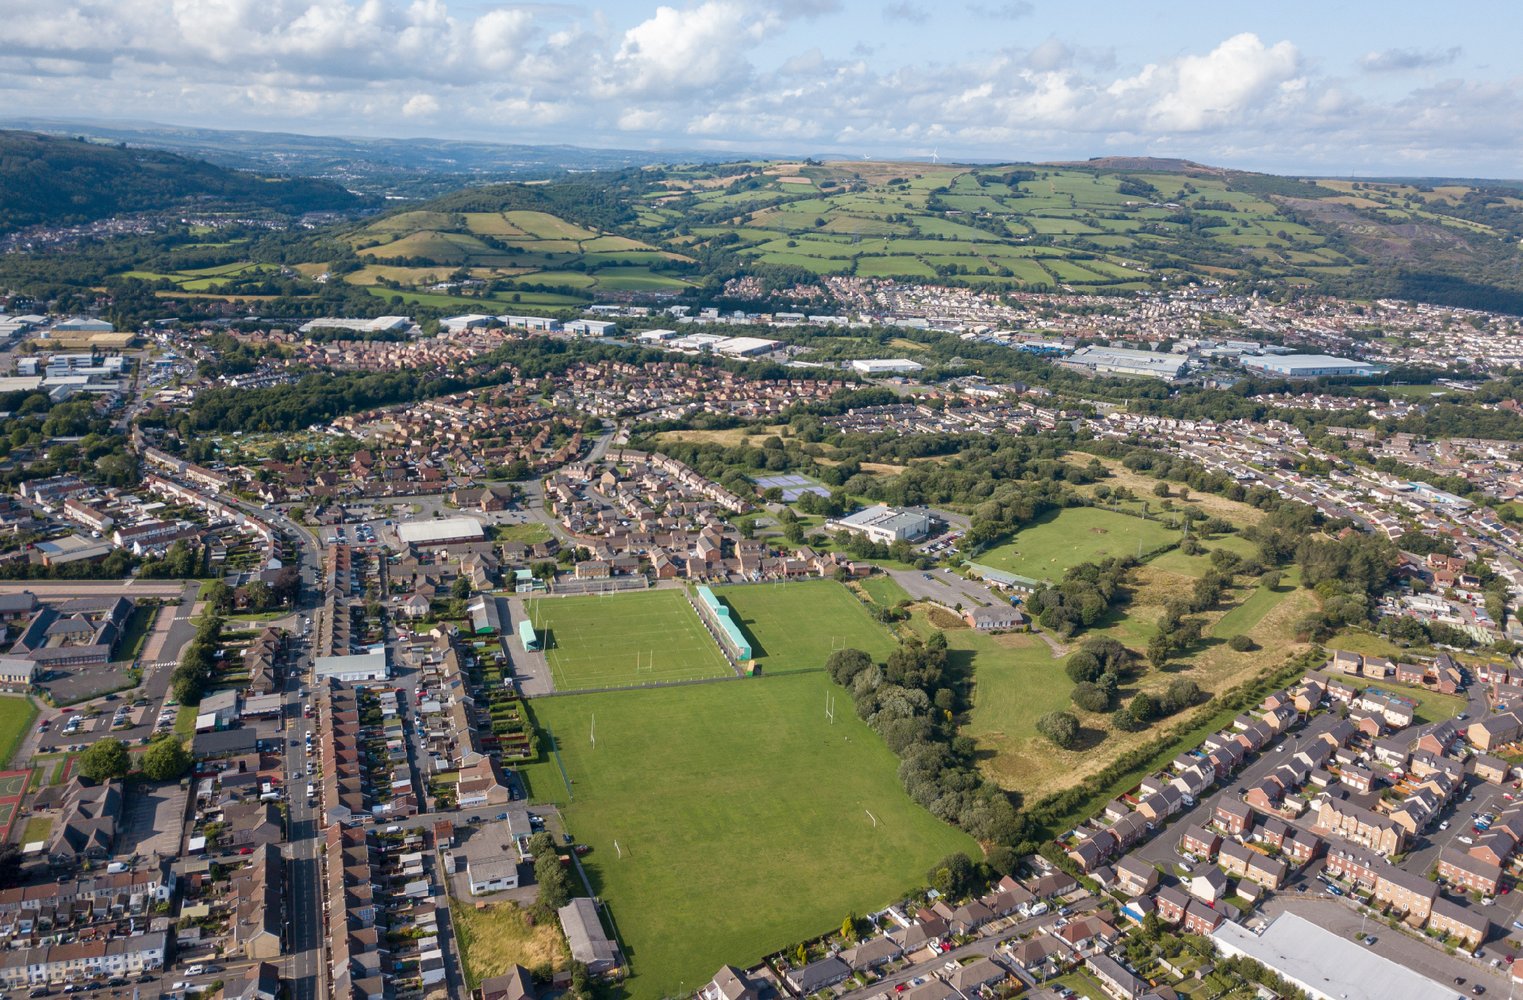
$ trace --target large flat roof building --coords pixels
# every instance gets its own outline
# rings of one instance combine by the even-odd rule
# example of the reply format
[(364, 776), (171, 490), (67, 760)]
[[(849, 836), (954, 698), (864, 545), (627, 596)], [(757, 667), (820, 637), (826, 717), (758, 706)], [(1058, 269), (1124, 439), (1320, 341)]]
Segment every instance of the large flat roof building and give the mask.
[(1318, 354), (1290, 354), (1274, 356), (1244, 356), (1241, 360), (1242, 366), (1247, 370), (1285, 378), (1311, 378), (1327, 376), (1348, 376), (1367, 377), (1378, 373), (1376, 366), (1364, 362)]
[(853, 370), (860, 374), (867, 375), (875, 375), (917, 372), (923, 370), (923, 365), (908, 359), (864, 359), (854, 360), (850, 363)]
[(1170, 380), (1179, 378), (1188, 364), (1188, 359), (1182, 355), (1123, 348), (1093, 346), (1078, 349), (1065, 360), (1068, 365), (1085, 369), (1096, 374), (1105, 374), (1159, 378)]
[(319, 680), (331, 678), (348, 683), (358, 683), (370, 681), (384, 681), (390, 676), (387, 654), (384, 648), (376, 648), (363, 653), (355, 654), (316, 657), (313, 662), (315, 672)]
[(484, 534), (481, 522), (469, 517), (450, 517), (452, 518), (417, 520), (402, 523), (397, 528), (398, 537), (404, 543), (417, 545), (442, 544), (484, 540)]
[(847, 531), (863, 535), (876, 542), (888, 544), (901, 540), (912, 541), (923, 537), (929, 533), (932, 519), (925, 513), (881, 505), (877, 505), (828, 523), (826, 528)]
[(1330, 931), (1288, 911), (1274, 918), (1260, 935), (1230, 921), (1222, 923), (1211, 935), (1218, 947), (1229, 956), (1246, 955), (1281, 975), (1316, 1000), (1426, 1000), (1453, 995), (1457, 991), (1377, 954), (1349, 938)]

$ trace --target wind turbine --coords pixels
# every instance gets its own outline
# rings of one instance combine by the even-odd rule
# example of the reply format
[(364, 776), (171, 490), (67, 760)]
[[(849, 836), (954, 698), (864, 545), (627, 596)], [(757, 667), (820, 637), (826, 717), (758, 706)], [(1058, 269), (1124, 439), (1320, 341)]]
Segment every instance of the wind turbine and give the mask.
[(939, 153), (937, 149), (933, 148), (933, 153), (932, 151), (931, 157), (933, 164), (939, 163)]

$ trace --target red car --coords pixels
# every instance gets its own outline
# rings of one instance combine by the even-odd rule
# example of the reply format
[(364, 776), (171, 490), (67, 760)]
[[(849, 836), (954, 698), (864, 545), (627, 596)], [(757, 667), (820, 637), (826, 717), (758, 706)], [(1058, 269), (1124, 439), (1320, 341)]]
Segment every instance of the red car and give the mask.
[(241, 855), (251, 855), (253, 852), (253, 847), (246, 846), (242, 848), (237, 852)]

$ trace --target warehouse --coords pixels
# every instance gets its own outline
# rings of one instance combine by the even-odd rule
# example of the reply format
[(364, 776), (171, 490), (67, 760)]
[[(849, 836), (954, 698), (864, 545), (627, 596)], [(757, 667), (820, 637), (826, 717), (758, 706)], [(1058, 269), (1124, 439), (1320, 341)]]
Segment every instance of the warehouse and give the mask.
[(923, 365), (907, 359), (859, 359), (851, 362), (851, 368), (859, 374), (868, 375), (878, 375), (917, 372), (923, 370)]
[(714, 350), (720, 354), (733, 357), (750, 357), (769, 353), (781, 345), (779, 341), (762, 338), (748, 337), (732, 337), (715, 346)]
[(1330, 376), (1368, 377), (1377, 374), (1378, 368), (1367, 363), (1324, 355), (1291, 354), (1276, 356), (1244, 356), (1241, 361), (1243, 367), (1250, 371), (1272, 376), (1287, 378), (1312, 378)]
[(1131, 349), (1107, 347), (1084, 347), (1076, 351), (1065, 360), (1065, 364), (1082, 370), (1089, 374), (1106, 374), (1174, 380), (1183, 374), (1188, 364), (1186, 356)]
[(313, 662), (314, 671), (320, 681), (329, 678), (348, 683), (359, 683), (386, 680), (389, 676), (388, 656), (384, 647), (378, 647), (363, 653), (316, 657)]
[(931, 531), (931, 519), (926, 513), (880, 505), (863, 509), (849, 516), (826, 523), (827, 530), (843, 530), (862, 535), (875, 542), (887, 544), (902, 540), (913, 541), (924, 537)]
[(1229, 921), (1223, 922), (1210, 936), (1228, 957), (1247, 955), (1307, 992), (1314, 1000), (1427, 1000), (1454, 994), (1453, 990), (1297, 915), (1287, 912), (1275, 917), (1260, 935)]
[(483, 541), (484, 534), (481, 522), (469, 517), (455, 517), (451, 518), (408, 521), (398, 526), (397, 535), (403, 543), (413, 545), (443, 545), (453, 543)]

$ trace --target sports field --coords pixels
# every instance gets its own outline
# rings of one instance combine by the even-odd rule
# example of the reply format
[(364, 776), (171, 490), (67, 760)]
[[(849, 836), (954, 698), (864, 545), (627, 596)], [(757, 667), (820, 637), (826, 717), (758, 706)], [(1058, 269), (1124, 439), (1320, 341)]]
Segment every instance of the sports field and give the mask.
[(573, 690), (664, 681), (733, 675), (733, 670), (710, 634), (706, 631), (680, 590), (654, 590), (637, 592), (536, 599), (527, 602), (526, 611), (540, 636), (557, 690)]
[(1072, 565), (1125, 555), (1151, 554), (1179, 540), (1178, 532), (1158, 522), (1091, 507), (1073, 507), (1046, 514), (1019, 530), (1011, 541), (978, 554), (972, 561), (1033, 579), (1058, 580)]
[(858, 648), (881, 661), (896, 647), (888, 631), (874, 619), (864, 606), (841, 583), (826, 579), (775, 584), (754, 584), (715, 588), (715, 592), (731, 607), (738, 623), (752, 640), (754, 659), (766, 669), (822, 668), (832, 651), (844, 648)]
[[(657, 998), (706, 981), (726, 961), (745, 967), (771, 951), (837, 928), (848, 912), (864, 913), (921, 884), (931, 863), (956, 850), (980, 856), (975, 842), (911, 802), (897, 782), (898, 760), (852, 711), (851, 702), (822, 672), (727, 683), (537, 699), (530, 703), (538, 724), (553, 730), (576, 797), (571, 801), (554, 758), (525, 768), (532, 800), (559, 803), (569, 832), (594, 848), (583, 860), (596, 892), (607, 900), (635, 972), (627, 991), (631, 998)], [(824, 714), (827, 693), (838, 695), (834, 725)], [(596, 746), (589, 742), (595, 715)]]
[(0, 770), (8, 765), (11, 757), (16, 751), (37, 716), (37, 709), (29, 699), (18, 696), (0, 697)]

